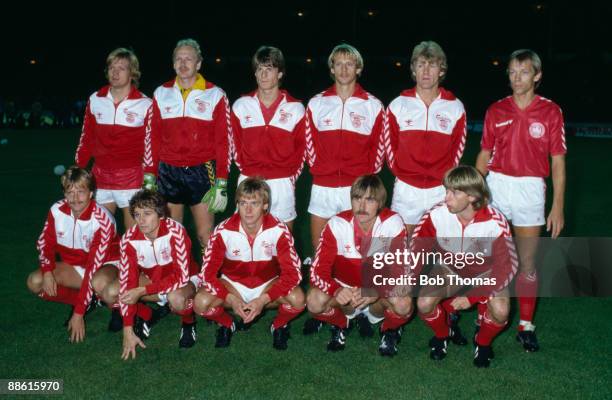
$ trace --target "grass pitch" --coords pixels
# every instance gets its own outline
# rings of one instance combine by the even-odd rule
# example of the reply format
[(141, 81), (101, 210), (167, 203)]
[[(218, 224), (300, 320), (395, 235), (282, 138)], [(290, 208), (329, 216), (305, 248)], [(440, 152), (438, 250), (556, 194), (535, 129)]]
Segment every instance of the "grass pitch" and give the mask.
[[(325, 346), (330, 334), (326, 328), (317, 335), (306, 337), (300, 334), (305, 315), (293, 323), (289, 348), (285, 353), (272, 350), (269, 327), (275, 312), (269, 312), (249, 331), (236, 333), (229, 349), (213, 348), (215, 327), (198, 318), (198, 343), (190, 350), (178, 350), (179, 318), (171, 315), (154, 328), (145, 350), (139, 350), (137, 360), (121, 361), (121, 335), (105, 331), (110, 312), (98, 309), (87, 317), (87, 335), (84, 344), (70, 344), (62, 323), (68, 315), (68, 306), (44, 302), (27, 292), (25, 278), (37, 265), (36, 241), (50, 205), (62, 196), (58, 178), (52, 172), (57, 164), (71, 165), (79, 131), (0, 131), (0, 138), (8, 138), (8, 143), (0, 146), (0, 180), (2, 191), (0, 198), (0, 263), (5, 275), (0, 284), (4, 308), (0, 320), (0, 378), (60, 378), (64, 380), (64, 398), (188, 398), (252, 399), (257, 398), (442, 398), (465, 399), (484, 398), (612, 398), (612, 340), (611, 298), (540, 299), (536, 317), (541, 352), (527, 355), (514, 340), (517, 318), (514, 311), (510, 327), (494, 341), (495, 359), (489, 369), (479, 370), (472, 366), (472, 346), (451, 346), (447, 358), (440, 363), (429, 360), (427, 343), (431, 333), (419, 319), (413, 319), (405, 328), (398, 356), (388, 360), (377, 355), (378, 337), (362, 340), (355, 331), (348, 336), (346, 350), (338, 354), (326, 353)], [(568, 137), (568, 181), (565, 236), (609, 236), (612, 218), (608, 212), (611, 189), (607, 184), (612, 141)], [(302, 257), (312, 254), (306, 209), (309, 197), (310, 178), (306, 172), (298, 182), (297, 203), (299, 216), (295, 226), (296, 244)], [(462, 162), (473, 164), (478, 147), (479, 135), (469, 135), (468, 146)], [(472, 335), (475, 312), (464, 313), (461, 325), (466, 334)], [(382, 175), (389, 190), (392, 186), (392, 176), (385, 170)], [(195, 238), (192, 222), (187, 218), (186, 225)], [(230, 187), (235, 188), (236, 173), (233, 169)]]

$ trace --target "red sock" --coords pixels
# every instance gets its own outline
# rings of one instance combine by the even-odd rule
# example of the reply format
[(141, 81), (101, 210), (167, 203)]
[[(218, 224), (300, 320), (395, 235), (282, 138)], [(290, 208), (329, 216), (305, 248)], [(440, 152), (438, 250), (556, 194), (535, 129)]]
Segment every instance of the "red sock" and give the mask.
[(74, 306), (76, 303), (79, 292), (79, 290), (66, 287), (58, 284), (56, 288), (56, 296), (49, 296), (43, 289), (38, 296), (47, 301), (57, 302)]
[(137, 308), (136, 315), (146, 321), (150, 320), (152, 316), (152, 309), (148, 306), (145, 304), (141, 302), (137, 303)]
[(440, 339), (448, 338), (450, 330), (447, 321), (447, 316), (446, 312), (440, 305), (436, 305), (436, 308), (429, 314), (425, 314), (419, 313), (419, 317), (433, 330), (436, 337)]
[(407, 322), (410, 316), (402, 317), (398, 315), (391, 310), (387, 308), (384, 312), (384, 319), (380, 329), (382, 333), (388, 330), (394, 330), (399, 328)]
[[(531, 323), (532, 322), (535, 311), (537, 297), (538, 285), (537, 273), (535, 272), (529, 274), (521, 272), (516, 279), (515, 288), (518, 299), (520, 320)], [(523, 325), (519, 324), (519, 331), (523, 330)]]
[(489, 346), (492, 342), (495, 337), (503, 330), (507, 323), (499, 324), (491, 319), (488, 310), (483, 316), (478, 333), (475, 340), (478, 345), (483, 346)]
[(172, 312), (177, 315), (181, 316), (181, 320), (182, 324), (192, 324), (195, 320), (194, 316), (193, 307), (193, 300), (189, 298), (186, 308), (180, 311), (174, 310), (173, 308)]
[(313, 314), (313, 317), (318, 320), (325, 322), (344, 329), (348, 328), (348, 323), (349, 321), (346, 315), (338, 308), (331, 308), (331, 310), (327, 312), (319, 314)]
[(292, 320), (298, 316), (304, 309), (304, 307), (298, 308), (294, 308), (287, 304), (281, 304), (278, 308), (278, 312), (272, 324), (272, 328), (275, 329), (282, 327), (288, 324)]
[(454, 307), (451, 304), (455, 297), (451, 297), (444, 300), (440, 303), (442, 307), (446, 312), (447, 313), (453, 313), (456, 311)]
[(478, 310), (477, 319), (477, 325), (480, 326), (484, 315), (487, 310), (487, 303), (478, 302), (477, 305), (477, 312)]
[(212, 307), (208, 311), (201, 314), (200, 315), (206, 319), (213, 321), (224, 327), (229, 328), (233, 327), (233, 320), (231, 316), (221, 307)]

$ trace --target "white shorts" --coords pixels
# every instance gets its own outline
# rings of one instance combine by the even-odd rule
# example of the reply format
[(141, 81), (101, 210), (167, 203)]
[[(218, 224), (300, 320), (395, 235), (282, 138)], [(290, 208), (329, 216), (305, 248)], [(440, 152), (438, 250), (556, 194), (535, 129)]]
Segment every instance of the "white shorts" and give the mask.
[(544, 179), (539, 177), (514, 177), (490, 171), (486, 179), (492, 196), (492, 200), (491, 205), (503, 213), (506, 218), (515, 226), (540, 226), (545, 224), (545, 199), (546, 185)]
[[(383, 317), (378, 317), (369, 312), (369, 306), (366, 307), (360, 310), (354, 310), (354, 312), (348, 315), (346, 315), (348, 319), (352, 319), (360, 315), (363, 315), (367, 317), (369, 322), (372, 324), (376, 324), (380, 322), (384, 319), (384, 315)], [(339, 280), (335, 279), (337, 283), (346, 288), (350, 288), (352, 286), (347, 285)]]
[(417, 225), (423, 214), (436, 204), (444, 200), (446, 191), (443, 185), (425, 189), (415, 187), (400, 180), (396, 179), (393, 191), (391, 209), (399, 214), (402, 218), (405, 224), (410, 225)]
[[(295, 190), (294, 186), (291, 182), (290, 178), (279, 178), (275, 179), (269, 179), (265, 180), (270, 187), (271, 191), (270, 208), (270, 213), (283, 222), (289, 222), (293, 220), (297, 217), (295, 195)], [(248, 177), (241, 174), (238, 179), (238, 184), (239, 184)]]
[(225, 280), (231, 284), (236, 290), (240, 295), (245, 303), (248, 303), (262, 295), (262, 294), (266, 288), (271, 282), (278, 278), (274, 278), (255, 288), (250, 288), (237, 282), (230, 280), (225, 274), (220, 277)]
[[(195, 286), (196, 290), (201, 284), (202, 283), (199, 277), (199, 275), (194, 275), (190, 276), (189, 281), (193, 283)], [(168, 304), (167, 294), (158, 294), (159, 301), (156, 303), (161, 306), (166, 306), (164, 305)]]
[(341, 187), (335, 188), (313, 185), (311, 193), (310, 202), (308, 209), (309, 213), (320, 217), (328, 219), (343, 211), (351, 209), (350, 186)]
[(108, 189), (97, 189), (96, 192), (95, 199), (97, 203), (102, 205), (111, 203), (115, 203), (120, 208), (125, 208), (129, 206), (129, 202), (133, 195), (141, 189), (114, 190)]
[[(84, 278), (85, 270), (85, 268), (80, 266), (72, 266), (82, 279)], [(113, 261), (109, 261), (104, 263), (102, 266), (112, 265), (117, 268), (119, 267), (120, 260), (114, 260)]]

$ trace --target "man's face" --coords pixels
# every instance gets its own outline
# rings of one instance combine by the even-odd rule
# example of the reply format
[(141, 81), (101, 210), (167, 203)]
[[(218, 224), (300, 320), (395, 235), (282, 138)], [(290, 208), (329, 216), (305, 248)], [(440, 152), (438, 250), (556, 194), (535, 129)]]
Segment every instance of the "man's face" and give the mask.
[(378, 214), (379, 207), (379, 203), (371, 194), (369, 188), (361, 197), (353, 197), (351, 200), (351, 205), (354, 216), (362, 228), (370, 229), (374, 222)]
[(197, 54), (195, 50), (190, 46), (182, 46), (177, 49), (175, 53), (174, 60), (174, 68), (176, 73), (179, 78), (187, 80), (195, 78), (201, 66), (201, 61), (198, 60)]
[(128, 85), (131, 81), (131, 75), (130, 64), (128, 60), (124, 58), (117, 58), (113, 60), (108, 68), (108, 80), (111, 87), (116, 88), (122, 88)]
[(134, 210), (134, 214), (133, 216), (140, 231), (148, 238), (153, 239), (157, 237), (157, 235), (161, 218), (154, 209), (146, 207), (144, 208), (136, 207)]
[(510, 84), (514, 95), (522, 95), (534, 91), (536, 83), (541, 79), (541, 72), (536, 74), (531, 60), (527, 60), (520, 62), (517, 60), (512, 60), (508, 67), (508, 73)]
[(64, 191), (64, 194), (70, 208), (75, 216), (79, 216), (89, 205), (92, 198), (93, 194), (87, 187), (83, 185), (74, 184)]
[(357, 68), (357, 63), (354, 57), (350, 55), (339, 53), (334, 56), (331, 71), (331, 73), (334, 77), (335, 82), (342, 85), (347, 85), (356, 82), (358, 76), (361, 72), (361, 68)]
[(257, 84), (259, 89), (264, 90), (269, 90), (279, 86), (280, 79), (282, 78), (283, 73), (278, 71), (278, 67), (274, 67), (270, 64), (259, 64), (255, 73)]
[(257, 227), (261, 225), (263, 217), (268, 209), (268, 204), (264, 204), (261, 194), (257, 193), (253, 195), (246, 195), (241, 197), (238, 202), (238, 208), (242, 224), (246, 227)]
[(475, 198), (460, 190), (446, 188), (445, 202), (449, 211), (454, 214), (460, 213), (464, 211), (469, 207), (472, 207), (472, 202), (475, 201)]
[(420, 55), (415, 61), (413, 65), (413, 72), (415, 79), (417, 88), (426, 90), (437, 89), (439, 85), (440, 79), (444, 74), (441, 69), (439, 61), (432, 59), (428, 59)]

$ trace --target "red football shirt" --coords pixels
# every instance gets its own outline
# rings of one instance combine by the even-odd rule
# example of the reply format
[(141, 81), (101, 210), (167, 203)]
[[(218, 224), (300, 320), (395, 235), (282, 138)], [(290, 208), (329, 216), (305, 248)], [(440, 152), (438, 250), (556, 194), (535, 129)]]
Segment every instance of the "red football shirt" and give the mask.
[(559, 106), (546, 98), (536, 95), (529, 106), (523, 110), (518, 107), (511, 96), (502, 99), (491, 105), (486, 113), (481, 144), (481, 149), (493, 151), (488, 166), (489, 170), (512, 176), (523, 176), (546, 177), (550, 174), (549, 155), (561, 155), (567, 152), (562, 112)]

